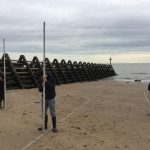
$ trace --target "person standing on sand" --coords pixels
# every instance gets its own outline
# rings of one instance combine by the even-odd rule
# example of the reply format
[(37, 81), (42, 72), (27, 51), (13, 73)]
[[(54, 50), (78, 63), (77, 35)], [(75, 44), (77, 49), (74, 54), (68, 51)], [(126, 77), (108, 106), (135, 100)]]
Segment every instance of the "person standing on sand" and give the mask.
[(2, 106), (2, 100), (4, 105), (4, 83), (1, 72), (0, 75), (0, 109), (4, 108)]
[[(53, 132), (57, 132), (56, 123), (56, 116), (55, 101), (56, 92), (55, 91), (55, 80), (51, 73), (47, 74), (44, 78), (43, 74), (40, 75), (41, 81), (41, 84), (43, 80), (45, 81), (45, 129), (49, 128), (47, 127), (48, 121), (48, 115), (47, 111), (49, 107), (50, 111), (50, 112), (52, 120)], [(41, 85), (39, 88), (39, 92), (43, 92), (43, 89), (42, 84)], [(41, 132), (42, 128), (41, 126), (40, 128), (37, 129), (40, 130)], [(42, 94), (43, 96), (43, 93)]]
[(150, 81), (148, 86), (149, 96), (149, 100), (150, 98)]

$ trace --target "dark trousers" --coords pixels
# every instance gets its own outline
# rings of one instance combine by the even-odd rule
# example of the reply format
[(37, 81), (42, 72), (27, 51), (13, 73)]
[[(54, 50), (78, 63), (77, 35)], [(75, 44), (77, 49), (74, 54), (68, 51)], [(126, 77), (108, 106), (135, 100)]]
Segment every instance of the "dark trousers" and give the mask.
[(2, 100), (4, 103), (4, 95), (0, 95), (0, 105), (2, 104)]

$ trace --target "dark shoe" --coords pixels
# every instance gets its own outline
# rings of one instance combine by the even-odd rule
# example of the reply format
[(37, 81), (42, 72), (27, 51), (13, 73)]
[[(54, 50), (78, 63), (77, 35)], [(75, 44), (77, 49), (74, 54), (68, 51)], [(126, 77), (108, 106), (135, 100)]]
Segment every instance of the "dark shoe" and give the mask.
[[(41, 131), (43, 130), (43, 127), (40, 127), (36, 130)], [(47, 130), (47, 128), (44, 129)]]
[(56, 123), (56, 117), (52, 117), (53, 130), (53, 132), (57, 132)]
[(47, 127), (48, 121), (48, 115), (45, 115), (45, 129), (49, 128)]
[(53, 132), (57, 133), (57, 128), (53, 128)]
[(5, 108), (5, 101), (3, 99), (3, 108)]
[(43, 130), (43, 127), (40, 127), (36, 130), (41, 131)]
[[(48, 120), (48, 115), (45, 115), (45, 130), (49, 129), (48, 128), (47, 126)], [(43, 127), (39, 127), (38, 130), (41, 131), (43, 130)]]

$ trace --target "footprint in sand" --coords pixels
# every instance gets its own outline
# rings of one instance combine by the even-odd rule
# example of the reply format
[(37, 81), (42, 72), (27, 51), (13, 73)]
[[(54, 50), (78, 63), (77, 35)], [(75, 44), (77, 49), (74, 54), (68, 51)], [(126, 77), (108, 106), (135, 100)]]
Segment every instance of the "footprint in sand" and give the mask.
[(81, 128), (79, 127), (74, 127), (78, 130), (81, 130)]
[(115, 148), (119, 149), (119, 146), (115, 145)]
[(40, 148), (44, 146), (40, 145), (37, 147), (41, 147)]
[(22, 116), (23, 114), (23, 116), (28, 114), (25, 113), (27, 112), (23, 112)]

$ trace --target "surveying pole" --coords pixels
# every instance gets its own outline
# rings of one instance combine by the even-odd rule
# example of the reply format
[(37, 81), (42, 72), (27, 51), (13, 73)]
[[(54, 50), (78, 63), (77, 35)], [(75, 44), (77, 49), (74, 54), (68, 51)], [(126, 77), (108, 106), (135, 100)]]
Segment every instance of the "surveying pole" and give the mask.
[(42, 101), (43, 107), (42, 105), (43, 109), (43, 116), (42, 114), (43, 118), (43, 133), (45, 130), (45, 80), (44, 80), (46, 75), (45, 70), (45, 22), (43, 22), (43, 78), (44, 76), (43, 81), (43, 97)]
[(5, 54), (5, 39), (3, 39), (3, 62), (4, 68), (3, 66), (4, 72), (3, 70), (4, 74), (4, 107), (6, 107), (6, 67)]

